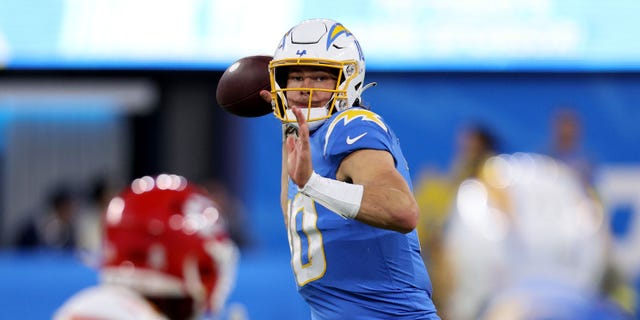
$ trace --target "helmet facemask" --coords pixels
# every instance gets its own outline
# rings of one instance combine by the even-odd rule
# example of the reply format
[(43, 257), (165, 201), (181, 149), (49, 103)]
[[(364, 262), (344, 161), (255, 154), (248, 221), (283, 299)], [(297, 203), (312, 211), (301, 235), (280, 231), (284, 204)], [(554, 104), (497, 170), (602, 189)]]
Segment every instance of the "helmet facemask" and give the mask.
[[(353, 102), (349, 97), (347, 87), (354, 78), (356, 74), (355, 61), (338, 62), (328, 61), (323, 61), (316, 59), (302, 59), (289, 59), (272, 61), (270, 65), (271, 80), (272, 92), (272, 97), (275, 102), (274, 115), (284, 123), (290, 123), (295, 125), (297, 121), (290, 107), (286, 98), (287, 92), (296, 91), (309, 92), (308, 102), (304, 113), (311, 130), (315, 129), (334, 113), (349, 108)], [(337, 77), (336, 88), (312, 88), (308, 87), (292, 88), (287, 88), (286, 85), (289, 69), (293, 66), (297, 66), (323, 69), (328, 69), (333, 74)], [(314, 95), (320, 92), (328, 92), (333, 94), (323, 107), (312, 107), (312, 102)]]

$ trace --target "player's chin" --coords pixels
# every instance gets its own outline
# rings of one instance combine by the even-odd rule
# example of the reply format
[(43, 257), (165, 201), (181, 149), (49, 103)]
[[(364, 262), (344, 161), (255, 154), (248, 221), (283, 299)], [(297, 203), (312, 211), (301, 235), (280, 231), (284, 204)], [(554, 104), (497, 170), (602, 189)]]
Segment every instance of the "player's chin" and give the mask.
[(295, 107), (304, 110), (310, 107), (313, 108), (318, 108), (323, 107), (326, 105), (327, 101), (312, 101), (310, 105), (308, 101), (303, 101), (297, 102), (293, 101), (295, 102), (289, 102), (289, 105), (292, 106), (291, 108)]

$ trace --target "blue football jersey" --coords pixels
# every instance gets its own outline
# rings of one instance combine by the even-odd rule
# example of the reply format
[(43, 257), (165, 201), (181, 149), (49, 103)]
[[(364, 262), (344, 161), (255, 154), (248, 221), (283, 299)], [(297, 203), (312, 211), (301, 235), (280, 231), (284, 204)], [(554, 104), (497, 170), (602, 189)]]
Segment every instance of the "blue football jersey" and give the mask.
[[(431, 298), (431, 283), (420, 253), (420, 246), (416, 231), (405, 234), (373, 227), (355, 220), (345, 219), (299, 192), (296, 185), (289, 179), (288, 193), (289, 205), (288, 221), (289, 229), (288, 234), (291, 253), (291, 263), (299, 291), (310, 307), (313, 319), (439, 319)], [(398, 139), (378, 114), (362, 108), (351, 108), (335, 114), (309, 136), (314, 170), (322, 176), (335, 179), (338, 168), (345, 157), (356, 150), (367, 149), (385, 150), (392, 154), (397, 169), (411, 187), (408, 165), (401, 151)]]

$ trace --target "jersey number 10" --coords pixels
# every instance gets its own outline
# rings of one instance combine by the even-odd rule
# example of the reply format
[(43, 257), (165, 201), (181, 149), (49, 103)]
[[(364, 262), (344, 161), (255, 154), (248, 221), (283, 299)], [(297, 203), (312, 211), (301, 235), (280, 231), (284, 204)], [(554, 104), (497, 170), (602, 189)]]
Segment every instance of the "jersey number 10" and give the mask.
[(299, 193), (289, 205), (288, 209), (288, 237), (291, 254), (291, 264), (295, 274), (297, 284), (301, 286), (320, 278), (325, 274), (326, 268), (326, 262), (323, 243), (323, 238), (321, 233), (317, 226), (318, 215), (315, 206), (315, 202), (308, 197)]

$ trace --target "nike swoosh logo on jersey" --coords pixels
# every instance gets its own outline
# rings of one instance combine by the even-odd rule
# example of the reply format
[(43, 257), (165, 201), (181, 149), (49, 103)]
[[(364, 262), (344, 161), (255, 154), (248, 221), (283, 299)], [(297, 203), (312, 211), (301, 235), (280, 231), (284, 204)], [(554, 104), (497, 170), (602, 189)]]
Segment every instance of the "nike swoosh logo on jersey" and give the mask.
[(368, 133), (369, 132), (366, 132), (353, 138), (352, 138), (348, 136), (347, 135), (346, 142), (349, 145), (351, 145), (360, 139)]

